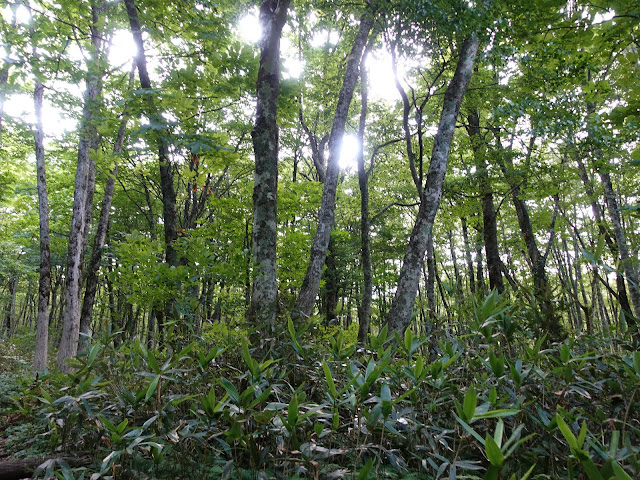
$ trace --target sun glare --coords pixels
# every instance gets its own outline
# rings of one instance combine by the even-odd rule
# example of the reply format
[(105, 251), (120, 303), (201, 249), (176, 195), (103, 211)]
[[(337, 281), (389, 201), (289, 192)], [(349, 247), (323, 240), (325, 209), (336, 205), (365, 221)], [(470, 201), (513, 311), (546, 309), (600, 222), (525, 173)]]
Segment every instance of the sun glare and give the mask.
[(368, 57), (366, 62), (369, 75), (369, 88), (370, 96), (374, 99), (384, 100), (389, 103), (394, 103), (401, 98), (395, 86), (395, 81), (391, 61), (391, 56), (386, 50), (380, 49), (375, 51)]
[(339, 159), (340, 168), (348, 171), (356, 167), (358, 151), (359, 153), (360, 143), (354, 134), (345, 134), (342, 139), (340, 161)]
[(259, 43), (262, 33), (262, 31), (257, 11), (251, 11), (241, 18), (238, 24), (238, 28), (241, 38), (248, 43)]

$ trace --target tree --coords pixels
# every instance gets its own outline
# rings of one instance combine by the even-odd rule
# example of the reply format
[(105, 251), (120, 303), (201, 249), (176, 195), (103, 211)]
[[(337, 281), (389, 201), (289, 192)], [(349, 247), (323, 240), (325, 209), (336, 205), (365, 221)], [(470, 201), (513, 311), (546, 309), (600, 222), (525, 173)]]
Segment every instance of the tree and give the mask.
[(359, 29), (348, 57), (346, 69), (335, 112), (329, 142), (329, 155), (321, 204), (318, 214), (318, 221), (316, 233), (310, 253), (309, 265), (296, 302), (292, 316), (297, 319), (305, 319), (311, 316), (318, 292), (323, 267), (326, 259), (329, 242), (334, 221), (336, 192), (338, 182), (340, 149), (347, 119), (350, 104), (359, 74), (359, 65), (373, 22), (372, 12), (366, 12), (360, 19)]
[(260, 68), (258, 73), (256, 118), (252, 136), (255, 155), (255, 165), (253, 203), (253, 247), (254, 267), (257, 271), (254, 276), (249, 315), (259, 324), (265, 323), (274, 325), (277, 307), (276, 251), (277, 235), (278, 138), (277, 114), (280, 85), (280, 40), (282, 29), (286, 20), (289, 4), (289, 0), (264, 0), (260, 9), (260, 20), (263, 32), (261, 42)]
[(456, 70), (445, 94), (441, 116), (434, 142), (430, 164), (425, 185), (422, 192), (420, 206), (403, 261), (397, 288), (391, 308), (387, 316), (387, 321), (391, 330), (404, 331), (410, 323), (424, 257), (428, 242), (433, 230), (433, 224), (442, 196), (442, 190), (446, 174), (449, 152), (462, 99), (470, 81), (479, 44), (479, 38), (473, 34), (463, 42), (460, 48)]
[(64, 319), (60, 346), (58, 352), (57, 367), (61, 370), (67, 372), (71, 369), (65, 361), (77, 355), (80, 327), (82, 276), (84, 255), (88, 239), (95, 185), (95, 163), (91, 156), (98, 148), (99, 142), (96, 114), (101, 105), (102, 83), (106, 68), (102, 50), (103, 34), (100, 27), (106, 8), (104, 3), (97, 1), (91, 4), (91, 55), (87, 67), (86, 86), (78, 149), (73, 209), (67, 261)]

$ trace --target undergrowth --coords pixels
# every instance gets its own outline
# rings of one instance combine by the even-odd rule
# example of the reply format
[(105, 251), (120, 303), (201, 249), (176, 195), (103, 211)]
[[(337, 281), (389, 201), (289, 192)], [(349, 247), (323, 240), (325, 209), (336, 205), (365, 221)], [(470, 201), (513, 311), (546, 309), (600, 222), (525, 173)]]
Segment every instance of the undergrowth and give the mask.
[(493, 294), (474, 308), (472, 325), (454, 335), (449, 330), (435, 331), (428, 337), (415, 336), (410, 329), (402, 337), (390, 335), (385, 328), (371, 336), (366, 348), (356, 346), (352, 336), (337, 331), (318, 342), (314, 324), (296, 327), (289, 321), (280, 337), (284, 341), (267, 352), (252, 348), (241, 334), (233, 344), (213, 343), (210, 336), (197, 339), (180, 349), (148, 349), (142, 341), (114, 344), (112, 336), (96, 340), (76, 361), (74, 374), (43, 374), (12, 394), (11, 411), (31, 421), (13, 434), (15, 443), (26, 437), (46, 441), (49, 450), (77, 454), (90, 452), (97, 461), (88, 467), (74, 469), (54, 463), (36, 473), (42, 477), (55, 474), (60, 478), (183, 478), (188, 479), (265, 478), (514, 479), (555, 479), (626, 480), (640, 477), (640, 353), (633, 346), (608, 338), (583, 336), (548, 346), (544, 338), (519, 327), (524, 313)]

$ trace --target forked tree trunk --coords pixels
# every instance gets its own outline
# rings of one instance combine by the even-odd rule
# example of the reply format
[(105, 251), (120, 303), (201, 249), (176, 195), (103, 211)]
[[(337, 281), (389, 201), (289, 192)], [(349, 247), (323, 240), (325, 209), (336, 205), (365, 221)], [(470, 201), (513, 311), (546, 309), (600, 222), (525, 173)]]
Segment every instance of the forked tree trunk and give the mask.
[(429, 239), (432, 233), (434, 220), (440, 203), (447, 168), (449, 152), (462, 99), (465, 93), (470, 80), (479, 43), (479, 39), (475, 35), (465, 40), (461, 48), (455, 74), (446, 91), (438, 129), (434, 141), (431, 160), (425, 186), (423, 190), (417, 219), (411, 234), (408, 247), (405, 254), (395, 295), (387, 320), (390, 330), (405, 331), (411, 320), (422, 264)]
[(38, 301), (36, 332), (36, 341), (33, 366), (35, 371), (41, 371), (46, 368), (48, 348), (49, 307), (51, 286), (50, 242), (49, 223), (49, 210), (44, 153), (44, 135), (42, 121), (42, 112), (44, 85), (37, 80), (34, 91), (34, 106), (36, 118), (36, 123), (34, 133), (37, 181), (39, 223), (40, 253)]
[(323, 268), (325, 263), (331, 232), (334, 222), (336, 192), (339, 174), (339, 161), (341, 150), (341, 146), (350, 105), (359, 74), (359, 65), (373, 22), (372, 15), (366, 14), (360, 20), (359, 30), (349, 55), (346, 69), (334, 117), (329, 143), (329, 156), (318, 219), (317, 231), (311, 248), (309, 265), (291, 317), (297, 320), (304, 320), (311, 316), (318, 293)]
[(97, 29), (104, 6), (101, 2), (100, 6), (92, 5), (91, 41), (94, 52), (87, 72), (83, 111), (80, 128), (80, 135), (72, 217), (67, 258), (67, 273), (65, 295), (65, 306), (61, 341), (57, 361), (57, 368), (67, 373), (70, 369), (66, 362), (68, 358), (75, 357), (77, 353), (80, 327), (82, 275), (82, 267), (88, 238), (90, 217), (95, 180), (95, 163), (90, 157), (91, 150), (97, 150), (99, 142), (96, 120), (93, 116), (100, 105), (102, 82), (105, 70), (100, 58), (101, 54), (102, 33)]
[[(92, 254), (88, 268), (85, 286), (85, 293), (82, 306), (80, 322), (80, 333), (83, 334), (80, 340), (80, 349), (87, 344), (91, 323), (94, 304), (97, 291), (99, 270), (102, 257), (102, 250), (104, 246), (108, 229), (112, 201), (115, 189), (115, 183), (118, 166), (117, 159), (115, 164), (107, 179), (98, 224), (93, 243)], [(113, 149), (113, 153), (114, 157), (118, 158), (122, 152), (126, 131), (126, 127), (129, 115), (126, 108), (122, 115), (121, 121)], [(130, 76), (133, 77), (133, 69)]]
[(254, 270), (253, 287), (248, 317), (258, 326), (262, 324), (274, 325), (277, 311), (277, 264), (276, 260), (277, 222), (278, 155), (279, 147), (277, 116), (280, 85), (280, 42), (282, 30), (286, 20), (290, 0), (263, 0), (260, 10), (260, 22), (262, 26), (261, 53), (257, 84), (257, 103), (255, 124), (252, 135), (255, 157), (255, 164), (253, 202), (253, 252)]

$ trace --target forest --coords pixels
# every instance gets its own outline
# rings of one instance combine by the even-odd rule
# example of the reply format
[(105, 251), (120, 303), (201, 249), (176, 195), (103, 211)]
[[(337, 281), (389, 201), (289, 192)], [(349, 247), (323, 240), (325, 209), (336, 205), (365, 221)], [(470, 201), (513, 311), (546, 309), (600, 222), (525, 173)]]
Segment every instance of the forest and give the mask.
[(640, 8), (637, 0), (0, 0), (0, 480), (25, 478), (90, 479), (337, 479), (628, 480), (640, 478)]

